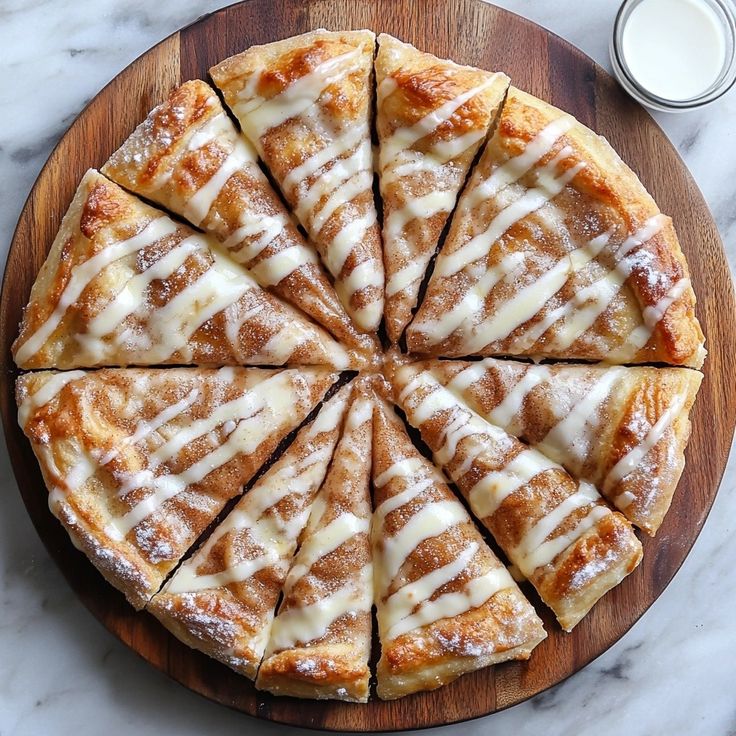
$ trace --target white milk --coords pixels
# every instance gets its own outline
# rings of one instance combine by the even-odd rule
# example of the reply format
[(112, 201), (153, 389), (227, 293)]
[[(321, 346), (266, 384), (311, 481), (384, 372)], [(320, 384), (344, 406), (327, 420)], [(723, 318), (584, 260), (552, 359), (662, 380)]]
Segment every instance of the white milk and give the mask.
[(651, 93), (667, 100), (682, 101), (700, 96), (715, 83), (724, 67), (726, 55), (726, 42), (723, 27), (718, 16), (705, 0), (643, 0), (630, 13), (623, 30), (622, 51), (631, 74), (641, 86)]

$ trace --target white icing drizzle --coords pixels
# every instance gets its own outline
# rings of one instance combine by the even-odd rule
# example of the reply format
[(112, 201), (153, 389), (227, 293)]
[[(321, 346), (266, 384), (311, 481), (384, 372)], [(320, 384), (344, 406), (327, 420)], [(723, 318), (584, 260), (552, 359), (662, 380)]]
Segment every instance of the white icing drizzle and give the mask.
[(321, 197), (333, 189), (338, 181), (345, 181), (360, 170), (370, 165), (372, 156), (370, 146), (370, 142), (365, 139), (370, 136), (365, 125), (357, 125), (346, 130), (340, 139), (332, 141), (308, 158), (304, 162), (287, 173), (283, 180), (282, 186), (285, 191), (289, 191), (293, 187), (297, 187), (329, 163), (343, 156), (349, 151), (353, 151), (350, 160), (335, 162), (341, 168), (333, 173), (333, 169), (325, 173), (329, 177), (323, 189), (319, 187), (318, 181), (313, 182), (318, 187), (312, 192), (311, 187), (303, 197), (309, 201), (311, 206), (307, 206), (306, 212), (310, 211)]
[(374, 484), (377, 488), (381, 488), (394, 478), (412, 476), (426, 467), (423, 459), (417, 456), (403, 459), (394, 463), (374, 479)]
[(51, 402), (65, 386), (74, 381), (86, 377), (85, 371), (76, 370), (74, 371), (62, 372), (50, 375), (44, 384), (35, 393), (25, 395), (18, 409), (18, 422), (21, 427), (25, 428), (30, 418), (37, 410)]
[(84, 290), (97, 275), (109, 265), (150, 245), (163, 238), (176, 232), (179, 226), (167, 217), (159, 217), (146, 225), (140, 232), (128, 239), (114, 242), (84, 262), (75, 266), (54, 310), (29, 338), (21, 345), (16, 354), (16, 363), (23, 364), (42, 348), (61, 322), (69, 307), (77, 301)]
[(358, 218), (351, 220), (337, 233), (329, 245), (325, 261), (328, 268), (335, 278), (339, 277), (348, 257), (353, 250), (356, 242), (361, 242), (367, 233), (376, 223), (376, 211), (372, 208), (371, 211)]
[[(524, 575), (528, 578), (535, 570), (550, 564), (561, 553), (567, 549), (588, 531), (596, 525), (599, 520), (611, 513), (610, 509), (601, 505), (595, 505), (588, 514), (571, 531), (544, 542), (534, 549), (530, 550), (526, 555), (514, 561)], [(541, 521), (546, 521), (547, 516)]]
[(240, 100), (233, 108), (246, 133), (260, 150), (260, 137), (269, 130), (280, 125), (286, 121), (304, 113), (318, 101), (325, 89), (359, 68), (356, 63), (364, 52), (361, 46), (348, 52), (327, 60), (320, 64), (308, 73), (293, 82), (279, 94), (269, 99), (253, 96), (253, 85), (246, 85), (240, 95)]
[(119, 455), (124, 448), (137, 444), (151, 435), (164, 425), (170, 422), (191, 407), (199, 396), (199, 388), (193, 388), (188, 394), (178, 401), (171, 405), (166, 407), (150, 421), (140, 419), (133, 434), (116, 442), (116, 446), (100, 457), (98, 463), (101, 467), (106, 465)]
[(431, 112), (411, 126), (399, 128), (387, 139), (381, 143), (380, 168), (385, 169), (400, 153), (431, 133), (438, 127), (450, 119), (459, 108), (471, 99), (489, 87), (495, 82), (498, 75), (494, 75), (479, 85), (456, 96)]
[(386, 586), (395, 577), (408, 557), (423, 541), (438, 536), (457, 524), (467, 522), (467, 514), (461, 505), (453, 500), (430, 503), (414, 514), (394, 536), (384, 541), (382, 578)]
[(266, 553), (253, 559), (245, 560), (220, 572), (198, 576), (190, 566), (183, 566), (176, 574), (167, 585), (164, 592), (170, 594), (176, 594), (196, 592), (203, 590), (225, 587), (230, 584), (246, 580), (259, 571), (278, 563), (281, 559), (274, 549), (269, 549)]
[(279, 612), (272, 626), (271, 635), (266, 653), (267, 657), (274, 652), (293, 648), (298, 644), (307, 644), (323, 637), (334, 622), (340, 617), (348, 614), (355, 615), (369, 612), (372, 602), (371, 590), (372, 584), (372, 569), (369, 564), (361, 568), (357, 581), (352, 581), (347, 585), (309, 605), (291, 608)]
[(136, 311), (140, 306), (146, 291), (152, 282), (156, 280), (161, 280), (171, 277), (186, 261), (193, 254), (201, 251), (202, 243), (200, 236), (194, 235), (182, 241), (143, 271), (129, 279), (111, 301), (107, 303), (103, 309), (90, 320), (87, 332), (94, 337), (100, 338), (113, 332), (125, 319)]
[(617, 496), (613, 500), (614, 505), (620, 510), (625, 511), (636, 499), (636, 495), (630, 491), (627, 490)]
[[(133, 341), (133, 353), (143, 350), (148, 363), (163, 362), (179, 351), (185, 350), (193, 334), (207, 321), (239, 300), (246, 291), (258, 287), (243, 269), (235, 270), (225, 258), (216, 251), (211, 251), (212, 261), (209, 268), (195, 281), (189, 284), (162, 306), (150, 312), (146, 325), (146, 333), (137, 343)], [(125, 335), (114, 335), (114, 342), (125, 342)], [(97, 352), (94, 345), (87, 343), (88, 348), (93, 355)], [(104, 349), (103, 342), (98, 349)], [(232, 345), (235, 350), (240, 346)]]
[(621, 345), (608, 358), (613, 361), (633, 356), (646, 345), (653, 333), (658, 323), (663, 319), (664, 315), (671, 305), (680, 298), (686, 289), (690, 287), (690, 278), (683, 277), (675, 283), (665, 295), (653, 306), (646, 307), (643, 313), (644, 324), (639, 326), (632, 330)]
[[(141, 471), (124, 475), (121, 484), (121, 496), (140, 487), (150, 488), (151, 493), (132, 507), (123, 516), (111, 519), (105, 531), (112, 537), (122, 537), (160, 508), (164, 502), (177, 495), (190, 486), (202, 481), (207, 475), (242, 453), (246, 454), (254, 452), (267, 434), (274, 430), (275, 420), (294, 398), (293, 376), (288, 372), (282, 372), (269, 377), (253, 387), (239, 399), (227, 403), (216, 408), (210, 418), (194, 422), (185, 428), (180, 428), (169, 440), (150, 455), (149, 467)], [(192, 441), (228, 420), (237, 421), (237, 425), (224, 442), (179, 473), (154, 475), (154, 471)]]
[[(226, 113), (221, 111), (209, 119), (192, 133), (187, 144), (188, 151), (195, 151), (205, 147), (211, 143), (218, 140), (224, 140), (231, 141), (237, 138), (237, 132)], [(212, 95), (207, 101), (208, 106), (213, 107), (219, 104), (216, 96)]]
[[(377, 593), (384, 596), (411, 553), (426, 539), (443, 534), (456, 524), (468, 521), (468, 517), (461, 504), (454, 499), (430, 502), (412, 515), (393, 537), (386, 538), (384, 520), (389, 513), (409, 503), (440, 480), (438, 472), (418, 455), (403, 458), (395, 462), (374, 479), (375, 487), (382, 487), (396, 478), (403, 480), (404, 490), (389, 497), (375, 510), (373, 517), (373, 544), (380, 540), (376, 553), (381, 561), (376, 567), (381, 573), (377, 581)], [(471, 542), (450, 562), (429, 572), (420, 578), (404, 585), (377, 605), (382, 640), (389, 641), (410, 631), (430, 624), (441, 619), (459, 615), (486, 602), (496, 592), (513, 584), (504, 567), (494, 569), (465, 583), (460, 590), (431, 599), (435, 592), (462, 574), (474, 558), (480, 546), (477, 542)]]
[(604, 372), (591, 388), (560, 422), (552, 428), (537, 446), (543, 452), (559, 462), (572, 458), (578, 466), (584, 459), (590, 445), (591, 434), (595, 432), (601, 406), (608, 398), (614, 386), (623, 376), (625, 369), (621, 367), (612, 367)]
[(421, 278), (424, 274), (426, 270), (426, 265), (423, 260), (417, 259), (409, 263), (399, 270), (393, 273), (387, 282), (385, 292), (387, 297), (391, 297), (407, 288), (413, 283)]
[(306, 540), (300, 549), (297, 560), (290, 570), (285, 584), (287, 589), (292, 589), (295, 582), (305, 575), (315, 563), (323, 557), (333, 552), (356, 535), (360, 533), (369, 531), (369, 519), (358, 517), (351, 513), (346, 512), (341, 514)]
[(461, 615), (467, 611), (482, 605), (498, 592), (513, 586), (514, 582), (505, 567), (498, 567), (488, 571), (482, 576), (472, 579), (459, 591), (446, 593), (433, 600), (424, 602), (414, 614), (409, 615), (393, 624), (389, 629), (385, 638), (391, 640), (407, 632), (443, 619)]
[[(588, 286), (578, 289), (570, 300), (548, 314), (538, 323), (532, 326), (513, 341), (510, 349), (516, 352), (529, 349), (543, 333), (553, 325), (563, 320), (565, 321), (552, 335), (548, 343), (548, 350), (562, 351), (567, 348), (594, 323), (601, 314), (606, 311), (633, 270), (633, 264), (625, 258), (633, 249), (649, 241), (659, 233), (668, 221), (664, 215), (656, 215), (648, 220), (617, 249), (615, 266), (602, 277)], [(610, 234), (598, 236), (601, 240)]]
[[(326, 187), (328, 183), (334, 183), (335, 185), (328, 197), (318, 209), (311, 208), (312, 216), (309, 220), (309, 231), (316, 239), (326, 223), (340, 208), (371, 188), (374, 175), (368, 167), (353, 173), (349, 169), (344, 175), (344, 181), (338, 172), (344, 168), (344, 164), (341, 160), (327, 172), (319, 176), (308, 192), (304, 199), (300, 200), (299, 207), (308, 207), (307, 195), (318, 194), (321, 187)], [(367, 141), (362, 147), (363, 150), (368, 149), (370, 145)], [(370, 166), (370, 160), (368, 156), (366, 165)], [(347, 161), (354, 161), (353, 157)]]
[[(368, 125), (358, 125), (345, 130), (334, 130), (316, 106), (325, 89), (347, 75), (362, 68), (364, 51), (361, 46), (347, 53), (324, 62), (304, 76), (296, 80), (279, 94), (268, 100), (258, 97), (238, 103), (234, 108), (247, 135), (260, 147), (261, 136), (268, 130), (296, 116), (304, 115), (325, 141), (322, 147), (284, 177), (280, 185), (285, 193), (292, 192), (298, 203), (294, 212), (315, 239), (333, 216), (348, 220), (326, 246), (326, 265), (337, 281), (338, 293), (349, 312), (361, 327), (375, 327), (382, 311), (382, 297), (377, 296), (369, 305), (357, 311), (350, 306), (352, 295), (363, 289), (383, 285), (383, 267), (370, 271), (366, 266), (346, 284), (341, 281), (341, 272), (349, 254), (364, 240), (376, 222), (375, 208), (371, 206), (363, 215), (346, 217), (342, 212), (343, 206), (371, 188), (373, 178), (372, 153)], [(254, 86), (248, 85), (241, 95), (247, 97), (253, 94)]]
[(417, 475), (420, 480), (412, 481), (412, 485), (403, 491), (388, 498), (375, 509), (373, 516), (373, 523), (374, 527), (378, 527), (382, 525), (386, 516), (393, 511), (407, 504), (432, 487), (438, 480), (442, 481), (442, 478), (437, 478), (427, 474), (430, 471), (426, 470), (421, 476)]
[(436, 271), (439, 276), (449, 277), (457, 273), (488, 253), (491, 246), (506, 232), (518, 222), (557, 196), (585, 166), (585, 162), (578, 162), (557, 176), (554, 175), (557, 165), (574, 153), (572, 148), (566, 147), (545, 166), (537, 172), (538, 178), (536, 186), (528, 189), (519, 197), (502, 209), (492, 220), (485, 230), (451, 253), (441, 253), (437, 261)]
[(506, 337), (523, 324), (531, 319), (548, 300), (563, 287), (569, 276), (571, 268), (571, 260), (563, 259), (532, 283), (517, 290), (514, 296), (499, 306), (492, 315), (473, 327), (465, 337), (464, 346), (468, 353), (477, 352), (489, 344)]
[[(395, 630), (400, 629), (402, 633), (437, 620), (436, 618), (420, 623), (413, 623), (406, 628), (408, 623), (407, 619), (420, 602), (426, 603), (436, 590), (452, 581), (464, 572), (481, 546), (476, 542), (472, 542), (449, 563), (433, 570), (417, 580), (410, 583), (405, 584), (383, 602), (380, 609), (380, 614), (384, 628), (388, 630), (388, 635), (383, 638), (392, 639), (399, 635)], [(404, 626), (399, 625), (403, 620)]]
[(459, 156), (484, 138), (487, 132), (485, 128), (475, 130), (471, 130), (464, 134), (447, 140), (437, 141), (432, 147), (432, 155), (442, 163), (445, 163)]
[(478, 361), (472, 363), (461, 371), (456, 374), (447, 385), (447, 389), (454, 393), (462, 393), (475, 383), (482, 379), (486, 372), (487, 368), (485, 361)]
[[(596, 507), (573, 531), (546, 542), (547, 537), (574, 511), (597, 501), (600, 497), (590, 484), (582, 482), (577, 492), (544, 517), (527, 533), (514, 551), (509, 553), (512, 560), (527, 577), (540, 566), (547, 564), (590, 528), (604, 515), (611, 512), (604, 506)], [(505, 499), (541, 474), (551, 470), (563, 470), (560, 466), (535, 449), (527, 448), (518, 454), (501, 469), (488, 472), (469, 490), (468, 500), (475, 515), (481, 519), (493, 516)], [(493, 425), (487, 425), (463, 407), (459, 407), (456, 415), (445, 427), (444, 446), (434, 455), (438, 462), (445, 465), (454, 459), (457, 451), (457, 437), (475, 436), (473, 452), (465, 446), (466, 460), (462, 465), (454, 468), (451, 475), (457, 481), (487, 449), (489, 439), (494, 444), (498, 442)], [(432, 417), (436, 411), (446, 409), (454, 401), (447, 389), (441, 389), (427, 396), (419, 405), (419, 416), (409, 408), (410, 419), (420, 425)], [(450, 442), (447, 438), (452, 433), (456, 434)], [(441, 391), (448, 394), (437, 398)]]
[[(266, 514), (287, 496), (300, 497), (314, 493), (322, 483), (338, 437), (337, 430), (346, 409), (349, 392), (343, 389), (323, 406), (315, 420), (300, 432), (295, 442), (255, 485), (210, 536), (195, 556), (183, 564), (166, 587), (167, 593), (180, 593), (224, 586), (245, 580), (260, 570), (271, 565), (284, 564), (294, 552), (298, 537), (305, 525), (310, 511), (310, 504), (306, 503), (300, 512), (284, 518), (278, 514)], [(200, 575), (196, 572), (202, 561), (207, 560), (212, 549), (226, 533), (246, 531), (259, 543), (265, 553), (254, 559), (241, 561), (215, 574)], [(295, 448), (307, 454), (295, 460)], [(318, 443), (318, 437), (327, 433), (332, 434)]]
[[(223, 243), (224, 248), (231, 251), (233, 256), (238, 262), (245, 263), (255, 258), (279, 236), (290, 221), (287, 213), (280, 213), (273, 215), (263, 215), (253, 216), (243, 210), (241, 214), (241, 224)], [(246, 243), (244, 241), (257, 235), (261, 236), (252, 242)]]
[(500, 470), (489, 472), (472, 487), (468, 495), (469, 502), (474, 513), (481, 519), (492, 516), (507, 497), (533, 480), (536, 476), (551, 470), (563, 470), (558, 464), (552, 461), (533, 448), (529, 448), (518, 454)]
[(482, 182), (464, 198), (460, 208), (464, 212), (472, 210), (483, 201), (493, 197), (505, 187), (516, 182), (532, 169), (540, 160), (550, 153), (560, 138), (573, 127), (576, 121), (572, 116), (565, 115), (552, 121), (535, 136), (526, 146), (522, 153), (508, 160), (493, 171), (489, 177)]
[(317, 259), (311, 251), (301, 245), (293, 245), (275, 253), (252, 267), (250, 271), (261, 285), (266, 286), (276, 285), (296, 270), (306, 265), (316, 263)]
[(246, 165), (255, 163), (255, 154), (250, 145), (242, 137), (237, 137), (233, 142), (232, 151), (228, 154), (212, 177), (191, 196), (183, 207), (183, 214), (192, 224), (199, 225), (205, 219), (215, 201), (225, 185), (234, 174)]
[(425, 335), (427, 340), (431, 344), (436, 344), (445, 339), (484, 307), (487, 296), (494, 287), (514, 274), (524, 261), (524, 253), (517, 252), (504, 256), (500, 263), (488, 268), (478, 282), (468, 289), (457, 304), (434, 320), (427, 320), (422, 323), (412, 323), (412, 329)]
[(687, 393), (681, 393), (674, 398), (670, 406), (666, 409), (647, 433), (645, 437), (612, 467), (605, 479), (603, 485), (603, 492), (610, 493), (618, 483), (637, 468), (651, 450), (656, 446), (679, 415), (683, 408), (687, 399)]
[(518, 415), (523, 405), (524, 400), (534, 387), (549, 379), (551, 375), (550, 370), (545, 366), (529, 366), (525, 373), (499, 404), (488, 415), (489, 421), (500, 426), (508, 431), (512, 428), (514, 420)]
[(455, 200), (455, 192), (451, 190), (434, 190), (423, 196), (408, 200), (402, 207), (391, 212), (384, 225), (384, 231), (387, 238), (394, 239), (399, 238), (407, 225), (416, 218), (428, 219), (440, 212), (450, 212)]

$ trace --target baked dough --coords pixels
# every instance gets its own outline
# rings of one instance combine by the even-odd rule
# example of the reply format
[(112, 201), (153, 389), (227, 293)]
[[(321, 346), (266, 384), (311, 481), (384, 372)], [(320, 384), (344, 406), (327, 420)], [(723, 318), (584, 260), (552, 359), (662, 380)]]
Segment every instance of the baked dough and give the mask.
[(388, 337), (394, 344), (398, 341), (416, 306), (422, 279), (475, 156), (487, 135), (508, 87), (509, 80), (506, 75), (459, 65), (423, 52), (386, 34), (381, 34), (375, 65), (377, 92), (376, 124), (379, 141), (379, 178), (383, 209), (384, 262), (386, 270), (386, 299), (384, 313)]
[(370, 358), (378, 351), (375, 339), (356, 331), (322, 269), (313, 246), (306, 243), (292, 221), (290, 215), (258, 166), (256, 152), (230, 120), (213, 89), (200, 80), (192, 80), (174, 90), (164, 103), (156, 107), (102, 168), (103, 173), (118, 184), (169, 209), (217, 238), (234, 260), (245, 266), (256, 281), (303, 311), (327, 329), (345, 345)]
[(169, 630), (185, 643), (219, 660), (250, 679), (254, 680), (268, 640), (278, 598), (301, 533), (307, 521), (312, 502), (323, 481), (338, 439), (351, 387), (345, 386), (322, 408), (314, 421), (301, 429), (293, 443), (245, 495), (195, 554), (183, 563), (147, 607)]
[(576, 482), (560, 466), (471, 411), (429, 373), (416, 366), (406, 365), (395, 371), (394, 389), (410, 423), (420, 431), (423, 439), (434, 453), (434, 460), (456, 484), (467, 500), (475, 516), (486, 526), (509, 559), (534, 586), (542, 599), (553, 611), (563, 629), (570, 631), (600, 598), (634, 569), (641, 560), (642, 548), (629, 523), (620, 513), (611, 511), (593, 486), (584, 481)]
[(139, 610), (157, 592), (167, 575), (225, 505), (262, 466), (281, 441), (318, 403), (337, 376), (324, 369), (293, 370), (172, 368), (168, 369), (105, 369), (90, 373), (82, 371), (29, 373), (19, 377), (16, 387), (20, 425), (30, 440), (49, 491), (49, 506), (77, 545), (107, 579)]
[(435, 689), (468, 672), (509, 659), (528, 659), (534, 647), (546, 637), (541, 621), (508, 572), (487, 545), (460, 502), (453, 495), (434, 466), (415, 449), (394, 411), (384, 401), (375, 402), (373, 437), (373, 477), (375, 509), (371, 527), (378, 626), (382, 653), (377, 666), (377, 694), (384, 699), (394, 699), (422, 690)]
[(702, 331), (694, 314), (695, 299), (686, 264), (670, 219), (662, 214), (634, 174), (605, 141), (567, 114), (513, 87), (508, 94), (498, 125), (461, 197), (448, 237), (437, 259), (425, 299), (406, 335), (409, 351), (447, 357), (496, 354), (601, 360), (612, 363), (663, 362), (700, 368), (705, 354)]
[(211, 68), (210, 74), (249, 138), (279, 185), (286, 200), (315, 243), (323, 261), (335, 279), (335, 288), (348, 312), (362, 331), (373, 332), (378, 328), (383, 314), (384, 276), (380, 234), (373, 195), (373, 162), (371, 143), (372, 72), (375, 38), (371, 31), (335, 32), (320, 30), (250, 49)]
[(276, 695), (367, 702), (370, 670), (368, 664), (371, 642), (372, 566), (368, 532), (371, 514), (370, 490), (372, 402), (364, 393), (362, 386), (357, 386), (345, 423), (345, 427), (324, 483), (313, 505), (302, 544), (294, 560), (283, 589), (283, 599), (272, 627), (265, 657), (258, 674), (256, 686)]
[(345, 350), (317, 326), (257, 285), (244, 269), (220, 251), (208, 239), (130, 195), (92, 169), (84, 177), (32, 289), (17, 338), (11, 350), (19, 368), (76, 368), (97, 366), (175, 364), (323, 364), (345, 369), (350, 362)]
[(655, 534), (666, 514), (684, 466), (684, 452), (690, 433), (689, 413), (702, 380), (698, 371), (670, 368), (570, 365), (536, 365), (489, 358), (479, 362), (449, 361), (428, 361), (425, 365), (438, 380), (485, 419), (535, 447), (548, 457), (561, 464), (574, 476), (590, 482), (633, 523), (651, 535)]

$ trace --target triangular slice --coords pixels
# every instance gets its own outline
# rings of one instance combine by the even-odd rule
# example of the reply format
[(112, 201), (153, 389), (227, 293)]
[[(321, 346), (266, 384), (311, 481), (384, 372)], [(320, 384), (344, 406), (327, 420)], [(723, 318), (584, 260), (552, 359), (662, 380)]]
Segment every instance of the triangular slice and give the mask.
[(410, 423), (419, 430), (434, 454), (435, 461), (457, 485), (467, 500), (474, 514), (489, 530), (509, 559), (534, 586), (542, 599), (554, 612), (563, 629), (570, 631), (600, 598), (634, 569), (641, 560), (642, 548), (629, 523), (620, 513), (610, 511), (592, 484), (574, 481), (560, 466), (471, 411), (428, 372), (414, 366), (403, 366), (396, 371), (394, 389)]
[(561, 464), (573, 475), (593, 483), (628, 519), (652, 536), (658, 529), (667, 511), (684, 466), (684, 450), (690, 435), (689, 413), (702, 380), (702, 374), (692, 370), (673, 368), (567, 365), (536, 365), (489, 358), (479, 362), (447, 361), (428, 361), (425, 365), (437, 379), (485, 419), (537, 448), (547, 456)]
[(291, 370), (171, 368), (167, 369), (105, 369), (94, 372), (40, 372), (19, 376), (16, 387), (20, 425), (30, 440), (50, 493), (49, 505), (76, 544), (112, 585), (121, 590), (136, 608), (143, 607), (190, 546), (271, 455), (281, 440), (305, 418), (337, 377), (324, 369)]
[(477, 152), (486, 137), (510, 82), (506, 75), (459, 65), (423, 52), (386, 34), (381, 34), (375, 65), (377, 92), (376, 123), (379, 141), (379, 177), (383, 206), (383, 235), (386, 288), (385, 318), (388, 335), (392, 342), (398, 341), (416, 305), (421, 281), (438, 244), (438, 240)]
[(290, 206), (315, 243), (324, 262), (335, 279), (335, 288), (349, 314), (360, 328), (368, 332), (376, 330), (383, 314), (384, 275), (380, 235), (372, 189), (373, 171), (371, 140), (372, 71), (375, 37), (371, 31), (335, 32), (320, 30), (261, 46), (255, 46), (214, 66), (209, 72), (244, 131), (270, 170)]
[(350, 362), (343, 348), (317, 326), (259, 286), (241, 266), (222, 253), (206, 238), (129, 194), (92, 169), (82, 180), (33, 288), (12, 353), (19, 368), (73, 368), (109, 365), (202, 364), (322, 364), (344, 369)]
[(370, 337), (356, 331), (327, 278), (312, 246), (306, 243), (258, 165), (256, 153), (230, 120), (213, 89), (200, 80), (192, 80), (174, 90), (164, 103), (156, 107), (104, 166), (102, 172), (123, 187), (160, 204), (215, 236), (237, 262), (245, 266), (257, 282), (296, 306), (325, 327), (346, 345), (368, 354), (375, 353), (376, 347)]
[(313, 505), (303, 541), (286, 579), (283, 599), (273, 624), (265, 658), (259, 670), (256, 686), (277, 695), (367, 702), (370, 671), (368, 665), (371, 642), (372, 570), (369, 531), (371, 511), (369, 487), (370, 477), (372, 402), (356, 388), (343, 432), (323, 485)]
[(703, 335), (694, 313), (695, 301), (686, 263), (670, 219), (662, 215), (642, 184), (605, 141), (567, 114), (513, 87), (509, 91), (497, 127), (460, 199), (447, 239), (437, 259), (425, 299), (406, 335), (410, 351), (446, 357), (501, 354), (601, 360), (612, 363), (662, 362), (699, 367), (704, 360)]
[(377, 693), (382, 699), (394, 699), (422, 690), (436, 689), (464, 674), (509, 659), (528, 659), (533, 648), (546, 637), (541, 621), (510, 575), (485, 542), (466, 511), (446, 485), (440, 473), (414, 447), (394, 411), (381, 401), (374, 412), (373, 455), (374, 512), (371, 530), (378, 625), (381, 644), (381, 658), (377, 666)]
[(277, 602), (301, 533), (307, 521), (312, 502), (323, 481), (338, 438), (350, 391), (349, 387), (345, 387), (322, 408), (314, 421), (300, 430), (294, 442), (246, 494), (194, 555), (185, 562), (146, 607), (183, 642), (221, 661), (245, 676), (254, 679), (268, 640)]

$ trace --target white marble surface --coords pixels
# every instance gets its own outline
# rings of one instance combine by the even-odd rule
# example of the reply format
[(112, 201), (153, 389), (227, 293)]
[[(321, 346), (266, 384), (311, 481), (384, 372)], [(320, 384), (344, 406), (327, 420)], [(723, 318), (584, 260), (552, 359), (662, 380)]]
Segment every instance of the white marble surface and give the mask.
[[(261, 723), (202, 700), (159, 674), (107, 633), (76, 600), (42, 546), (24, 512), (3, 446), (0, 450), (0, 486), (4, 495), (0, 520), (0, 736), (135, 734), (280, 733), (293, 730)], [(733, 684), (736, 673), (736, 541), (736, 463), (731, 462), (706, 528), (679, 574), (654, 606), (618, 644), (589, 667), (556, 688), (516, 708), (480, 721), (439, 730), (436, 734), (551, 734), (653, 736), (660, 734), (736, 735), (736, 697)], [(172, 31), (224, 3), (205, 0), (154, 3), (149, 0), (0, 0), (0, 180), (4, 183), (0, 200), (0, 239), (3, 257), (22, 203), (53, 145), (88, 99), (131, 60)], [(706, 111), (658, 119), (679, 149), (710, 203), (728, 248), (732, 266), (736, 264), (736, 91)], [(504, 0), (498, 3), (545, 25), (576, 44), (608, 68), (607, 43), (617, 4), (616, 0)]]

